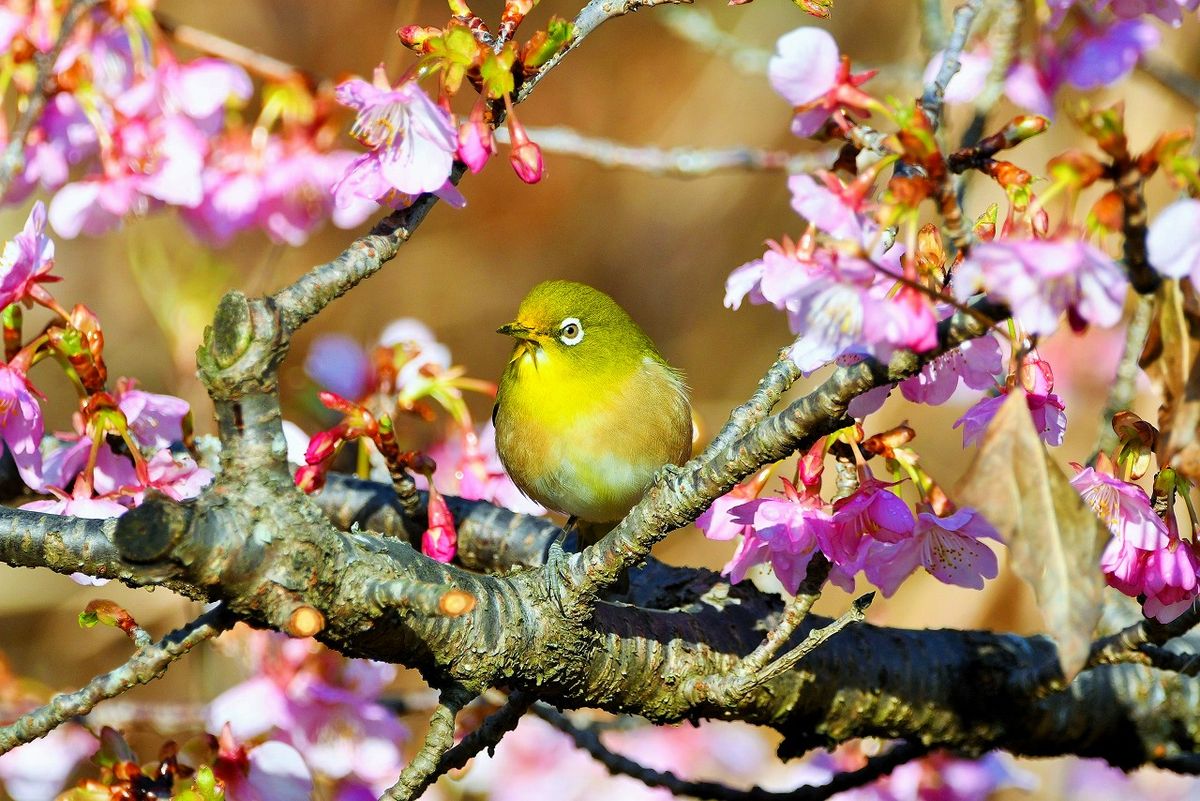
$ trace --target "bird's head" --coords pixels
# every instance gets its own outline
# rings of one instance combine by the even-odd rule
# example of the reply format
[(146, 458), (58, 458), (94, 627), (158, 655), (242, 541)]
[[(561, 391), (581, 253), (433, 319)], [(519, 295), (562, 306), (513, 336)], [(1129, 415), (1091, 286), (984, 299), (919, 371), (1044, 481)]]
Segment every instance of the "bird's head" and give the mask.
[(521, 303), (515, 320), (499, 328), (497, 332), (517, 339), (511, 362), (522, 363), (526, 360), (540, 371), (546, 366), (552, 366), (557, 370), (585, 370), (598, 375), (623, 367), (634, 368), (647, 356), (659, 357), (653, 343), (621, 307), (608, 295), (584, 284), (562, 280), (552, 280), (536, 285)]

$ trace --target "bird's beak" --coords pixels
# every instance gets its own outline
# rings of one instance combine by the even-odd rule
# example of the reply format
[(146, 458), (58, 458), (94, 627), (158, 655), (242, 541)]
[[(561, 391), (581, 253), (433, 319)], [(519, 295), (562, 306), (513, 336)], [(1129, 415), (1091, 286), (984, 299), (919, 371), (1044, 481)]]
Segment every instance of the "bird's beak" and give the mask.
[(516, 321), (504, 325), (497, 329), (497, 333), (513, 337), (522, 340), (529, 340), (533, 338), (534, 330)]

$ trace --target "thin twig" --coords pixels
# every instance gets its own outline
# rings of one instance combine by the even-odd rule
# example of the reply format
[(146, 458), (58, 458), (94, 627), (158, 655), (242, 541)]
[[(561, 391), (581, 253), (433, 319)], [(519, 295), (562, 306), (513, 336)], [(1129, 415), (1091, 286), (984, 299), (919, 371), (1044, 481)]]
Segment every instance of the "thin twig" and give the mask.
[[(667, 149), (648, 146), (642, 147), (627, 145), (600, 138), (585, 136), (570, 128), (559, 126), (544, 128), (527, 127), (527, 134), (543, 151), (580, 157), (610, 168), (629, 168), (659, 176), (698, 177), (724, 171), (779, 171), (793, 174), (828, 167), (837, 157), (837, 150), (800, 154), (745, 147), (707, 149), (678, 147)], [(498, 128), (494, 138), (503, 143), (508, 143), (508, 129)]]
[(1144, 195), (1145, 178), (1136, 160), (1126, 154), (1114, 161), (1114, 183), (1122, 204), (1123, 261), (1132, 286), (1137, 293), (1144, 295), (1153, 293), (1161, 283), (1162, 278), (1149, 263), (1147, 248), (1147, 227), (1148, 213)]
[(720, 28), (708, 10), (696, 7), (681, 7), (668, 10), (657, 18), (660, 23), (678, 37), (712, 54), (725, 58), (737, 71), (750, 76), (765, 76), (772, 54), (770, 50), (749, 45)]
[(420, 796), (441, 773), (442, 761), (453, 745), (456, 718), (461, 709), (471, 700), (472, 694), (461, 686), (453, 686), (442, 691), (438, 706), (431, 717), (428, 731), (422, 746), (402, 772), (396, 784), (384, 793), (379, 801), (412, 801)]
[(603, 23), (611, 19), (643, 9), (666, 4), (689, 4), (693, 0), (622, 0), (618, 3), (614, 0), (590, 0), (574, 19), (575, 34), (568, 44), (551, 58), (534, 74), (521, 83), (514, 98), (517, 103), (523, 102), (532, 92), (544, 77), (568, 54), (577, 48), (587, 36)]
[(806, 577), (799, 590), (787, 603), (778, 624), (773, 627), (756, 649), (740, 660), (735, 668), (723, 677), (711, 677), (693, 682), (696, 690), (716, 698), (742, 698), (759, 684), (759, 678), (783, 646), (807, 618), (812, 607), (820, 597), (822, 589), (833, 566), (823, 555), (818, 553), (808, 567)]
[(437, 771), (438, 775), (463, 767), (482, 750), (495, 748), (504, 735), (516, 728), (521, 718), (535, 701), (534, 696), (523, 691), (512, 691), (503, 705), (484, 720), (482, 724), (443, 755)]
[(758, 686), (767, 683), (791, 669), (806, 656), (852, 623), (860, 622), (865, 619), (865, 613), (875, 598), (875, 592), (869, 592), (854, 601), (848, 610), (831, 623), (819, 629), (814, 630), (797, 646), (769, 665), (756, 676), (754, 685)]
[(1152, 55), (1146, 55), (1139, 64), (1139, 69), (1163, 86), (1194, 106), (1200, 107), (1200, 78), (1180, 70), (1163, 59)]
[(228, 627), (229, 621), (222, 607), (217, 607), (163, 638), (160, 642), (140, 649), (123, 665), (90, 681), (86, 686), (75, 692), (57, 695), (47, 704), (22, 716), (12, 723), (0, 728), (0, 754), (45, 735), (71, 718), (89, 713), (99, 702), (116, 696), (139, 684), (146, 684), (162, 676), (170, 664), (184, 655), (197, 645), (218, 635)]
[(1127, 655), (1139, 651), (1146, 646), (1160, 647), (1172, 639), (1184, 635), (1200, 623), (1200, 605), (1194, 605), (1170, 623), (1163, 624), (1151, 619), (1143, 620), (1093, 643), (1085, 669), (1101, 665), (1112, 664), (1127, 660)]
[(279, 83), (286, 83), (300, 79), (311, 87), (316, 86), (319, 82), (316, 76), (298, 67), (207, 31), (176, 22), (158, 10), (153, 14), (159, 27), (176, 42), (204, 54), (210, 55), (241, 66), (250, 72)]
[(714, 782), (685, 780), (668, 771), (656, 771), (611, 750), (603, 744), (597, 731), (590, 727), (579, 727), (560, 712), (543, 703), (533, 705), (533, 712), (548, 723), (572, 738), (578, 747), (587, 752), (612, 774), (632, 777), (651, 787), (665, 788), (677, 796), (687, 796), (715, 801), (823, 801), (839, 793), (869, 784), (887, 775), (898, 766), (928, 754), (928, 748), (918, 743), (900, 743), (882, 755), (868, 759), (867, 764), (858, 770), (834, 775), (828, 783), (818, 786), (803, 786), (789, 791), (771, 792), (756, 786), (746, 789), (740, 789)]
[(961, 67), (960, 57), (965, 47), (973, 22), (984, 4), (983, 0), (969, 0), (954, 11), (954, 27), (944, 53), (944, 57), (939, 70), (933, 81), (926, 86), (921, 101), (922, 108), (936, 131), (941, 122), (946, 88)]
[(732, 443), (742, 438), (750, 429), (768, 416), (780, 399), (801, 375), (801, 371), (793, 360), (784, 351), (766, 372), (750, 399), (732, 411), (727, 422), (699, 456), (704, 461), (710, 461)]
[(49, 95), (55, 89), (50, 84), (51, 72), (62, 50), (72, 34), (76, 25), (86, 12), (101, 0), (72, 0), (63, 18), (57, 39), (49, 51), (35, 56), (37, 66), (34, 85), (24, 110), (11, 130), (8, 144), (0, 161), (0, 198), (6, 194), (13, 176), (25, 166), (25, 140), (39, 119)]
[(1114, 380), (1108, 394), (1103, 413), (1100, 419), (1097, 443), (1087, 463), (1094, 464), (1099, 454), (1109, 451), (1117, 444), (1117, 435), (1112, 426), (1113, 417), (1119, 412), (1130, 408), (1136, 394), (1137, 379), (1139, 374), (1139, 358), (1143, 350), (1153, 317), (1154, 305), (1152, 296), (1137, 295), (1133, 313), (1127, 325), (1123, 349)]

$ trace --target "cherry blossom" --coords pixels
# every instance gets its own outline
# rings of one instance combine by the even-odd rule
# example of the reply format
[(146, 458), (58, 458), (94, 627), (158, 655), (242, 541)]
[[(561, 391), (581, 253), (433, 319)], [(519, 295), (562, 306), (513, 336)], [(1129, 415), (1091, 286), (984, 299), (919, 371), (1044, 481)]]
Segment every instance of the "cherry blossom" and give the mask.
[(37, 290), (37, 283), (58, 280), (48, 275), (54, 264), (55, 243), (45, 234), (46, 212), (44, 204), (39, 200), (33, 206), (21, 232), (5, 243), (3, 250), (0, 254), (0, 308), (30, 298)]
[(863, 547), (873, 541), (892, 543), (899, 542), (911, 536), (916, 522), (909, 505), (890, 490), (891, 484), (879, 481), (865, 471), (860, 486), (850, 495), (833, 503), (832, 525), (822, 546), (824, 553), (836, 564), (852, 574), (861, 568), (867, 550)]
[(31, 488), (38, 489), (42, 488), (42, 458), (40, 447), (44, 426), (41, 408), (21, 363), (0, 364), (0, 438), (12, 455), (22, 480)]
[(809, 492), (802, 493), (784, 479), (785, 498), (756, 498), (730, 510), (729, 514), (733, 522), (749, 528), (733, 558), (722, 572), (735, 583), (744, 579), (749, 568), (759, 564), (770, 564), (776, 576), (790, 594), (795, 594), (806, 576), (809, 563), (818, 550), (820, 543), (830, 538), (830, 516), (819, 496)]
[(342, 104), (357, 110), (357, 116), (352, 132), (370, 151), (354, 160), (334, 189), (338, 204), (346, 205), (354, 195), (395, 207), (405, 206), (411, 197), (427, 192), (440, 192), (448, 201), (460, 197), (448, 181), (458, 140), (448, 113), (433, 102), (415, 81), (407, 80), (395, 87), (390, 86), (382, 65), (376, 69), (373, 82), (355, 78), (337, 86), (337, 98)]
[(1146, 243), (1150, 262), (1159, 273), (1172, 278), (1190, 278), (1194, 287), (1200, 287), (1200, 238), (1194, 234), (1200, 227), (1200, 200), (1187, 198), (1172, 203), (1159, 213), (1149, 227)]
[(810, 136), (818, 131), (835, 111), (844, 106), (860, 110), (871, 100), (857, 87), (874, 75), (874, 71), (855, 75), (850, 75), (848, 63), (841, 60), (836, 42), (828, 32), (818, 28), (802, 27), (782, 36), (776, 44), (776, 51), (768, 63), (768, 76), (773, 88), (794, 107), (795, 115), (792, 124), (792, 133), (802, 137)]
[(953, 286), (956, 297), (962, 302), (981, 291), (1009, 306), (1018, 322), (1030, 333), (1048, 335), (1057, 329), (1061, 315), (1069, 310), (1085, 321), (1106, 327), (1115, 325), (1120, 319), (1128, 283), (1123, 271), (1111, 258), (1091, 244), (1077, 240), (998, 240), (980, 243), (957, 269)]
[(983, 589), (985, 579), (996, 578), (999, 566), (994, 552), (979, 540), (986, 538), (1001, 539), (994, 528), (975, 509), (963, 508), (944, 516), (938, 516), (929, 511), (919, 511), (912, 535), (895, 542), (872, 541), (864, 560), (866, 576), (887, 596), (891, 596), (905, 579), (918, 567), (922, 567), (941, 582), (973, 589)]
[(926, 365), (919, 374), (900, 383), (900, 387), (905, 399), (915, 402), (937, 405), (945, 403), (961, 385), (978, 391), (996, 387), (996, 380), (1004, 365), (999, 344), (993, 336), (985, 336), (965, 342), (960, 346), (936, 358)]

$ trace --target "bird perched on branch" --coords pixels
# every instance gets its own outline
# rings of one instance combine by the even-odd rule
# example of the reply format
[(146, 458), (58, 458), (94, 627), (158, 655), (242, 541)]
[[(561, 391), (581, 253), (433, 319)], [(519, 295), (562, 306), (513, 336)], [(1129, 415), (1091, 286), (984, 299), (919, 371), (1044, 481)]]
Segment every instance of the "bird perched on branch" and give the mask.
[(516, 319), (497, 330), (517, 340), (501, 380), (493, 413), (498, 453), (510, 477), (525, 494), (543, 505), (591, 525), (578, 525), (584, 545), (604, 534), (640, 500), (659, 469), (668, 464), (681, 465), (690, 457), (692, 441), (691, 409), (682, 373), (668, 365), (648, 336), (609, 295), (581, 283), (559, 280), (537, 284), (521, 302)]

